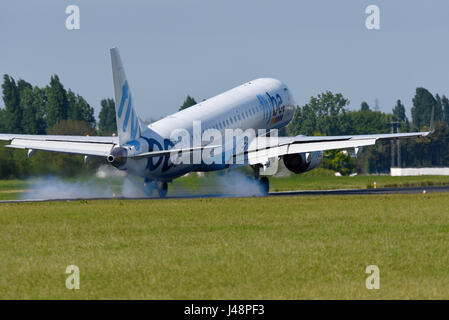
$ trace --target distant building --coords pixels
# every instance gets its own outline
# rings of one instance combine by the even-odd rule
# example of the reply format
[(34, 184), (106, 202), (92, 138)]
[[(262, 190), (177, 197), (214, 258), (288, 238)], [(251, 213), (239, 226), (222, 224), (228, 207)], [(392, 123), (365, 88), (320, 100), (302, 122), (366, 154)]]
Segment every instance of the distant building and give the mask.
[(390, 168), (390, 175), (393, 176), (412, 176), (431, 175), (440, 175), (449, 176), (449, 167), (435, 168), (401, 168), (393, 167), (395, 168)]

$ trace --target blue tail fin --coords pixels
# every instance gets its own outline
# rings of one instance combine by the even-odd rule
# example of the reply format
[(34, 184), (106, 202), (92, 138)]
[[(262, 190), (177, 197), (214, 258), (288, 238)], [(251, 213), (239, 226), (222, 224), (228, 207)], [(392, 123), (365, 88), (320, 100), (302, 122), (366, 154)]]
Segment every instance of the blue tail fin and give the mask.
[(141, 126), (140, 121), (134, 108), (131, 92), (121, 60), (119, 52), (117, 48), (110, 49), (115, 97), (116, 118), (119, 141), (120, 145), (122, 145), (139, 137), (141, 130)]

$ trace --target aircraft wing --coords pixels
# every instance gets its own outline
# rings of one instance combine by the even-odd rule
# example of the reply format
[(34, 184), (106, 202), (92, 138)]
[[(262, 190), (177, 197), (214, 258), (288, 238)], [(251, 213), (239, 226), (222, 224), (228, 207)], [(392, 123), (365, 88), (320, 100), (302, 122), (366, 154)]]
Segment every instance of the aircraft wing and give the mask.
[[(335, 149), (358, 148), (370, 145), (374, 145), (378, 140), (399, 139), (426, 136), (432, 132), (416, 132), (412, 133), (380, 134), (364, 135), (328, 136), (306, 136), (284, 137), (270, 137), (260, 136), (252, 139), (248, 146), (234, 153), (227, 161), (229, 163), (236, 163), (235, 158), (239, 158), (250, 165), (267, 163), (270, 158), (277, 157), (288, 154), (303, 153)], [(189, 153), (196, 151), (201, 151), (218, 148), (222, 150), (227, 146), (212, 144), (200, 147), (182, 148), (178, 148), (146, 152), (130, 156), (130, 158), (139, 159), (165, 156), (184, 152)], [(243, 138), (243, 136), (237, 138), (238, 140)]]
[(118, 137), (88, 136), (75, 136), (53, 135), (33, 135), (11, 134), (0, 134), (0, 140), (10, 141), (10, 144), (5, 147), (38, 150), (85, 155), (104, 156), (108, 156), (113, 147), (119, 143)]
[(253, 139), (249, 144), (247, 151), (238, 153), (233, 157), (244, 156), (250, 165), (257, 164), (265, 164), (270, 158), (277, 157), (288, 154), (303, 153), (328, 150), (336, 149), (359, 148), (364, 146), (373, 145), (379, 140), (399, 139), (426, 136), (432, 132), (414, 132), (412, 133), (401, 133), (383, 134), (361, 135), (329, 136), (307, 136), (285, 137), (258, 137)]
[[(375, 144), (379, 140), (410, 138), (423, 136), (427, 136), (431, 132), (416, 132), (410, 133), (333, 136), (307, 136), (285, 137), (255, 137), (244, 150), (235, 153), (232, 157), (237, 157), (242, 156), (247, 160), (249, 165), (258, 164), (265, 164), (270, 158), (277, 157), (288, 154), (303, 153), (335, 149), (356, 148)], [(76, 154), (83, 155), (108, 156), (113, 148), (120, 143), (118, 137), (84, 136), (42, 135), (0, 134), (0, 140), (10, 141), (10, 144), (6, 147)], [(129, 157), (139, 159), (164, 156), (175, 153), (211, 149), (218, 147), (217, 145), (212, 145), (194, 148), (166, 150), (147, 152)]]

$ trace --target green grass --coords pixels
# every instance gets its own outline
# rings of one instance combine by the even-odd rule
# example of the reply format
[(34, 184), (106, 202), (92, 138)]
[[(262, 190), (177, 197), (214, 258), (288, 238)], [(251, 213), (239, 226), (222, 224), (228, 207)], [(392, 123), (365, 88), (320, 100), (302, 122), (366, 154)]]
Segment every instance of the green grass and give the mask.
[(0, 192), (3, 191), (18, 190), (22, 190), (26, 188), (27, 186), (27, 182), (23, 180), (0, 180)]
[[(406, 299), (449, 298), (449, 257), (448, 250), (449, 228), (449, 194), (429, 194), (421, 195), (320, 196), (257, 198), (127, 201), (120, 200), (6, 204), (0, 205), (0, 299), (38, 298), (43, 299), (127, 298), (172, 299), (360, 299), (397, 298)], [(66, 266), (76, 264), (81, 271), (81, 290), (72, 291), (65, 288)], [(380, 290), (366, 290), (365, 285), (365, 267), (373, 264), (380, 267)]]
[(349, 176), (338, 177), (334, 176), (307, 176), (295, 175), (288, 178), (270, 178), (271, 187), (271, 191), (302, 190), (317, 190), (340, 189), (356, 189), (373, 188), (376, 181), (376, 188), (391, 187), (404, 187), (419, 186), (442, 185), (449, 185), (449, 176), (413, 176), (395, 177), (378, 175), (360, 176), (349, 177)]

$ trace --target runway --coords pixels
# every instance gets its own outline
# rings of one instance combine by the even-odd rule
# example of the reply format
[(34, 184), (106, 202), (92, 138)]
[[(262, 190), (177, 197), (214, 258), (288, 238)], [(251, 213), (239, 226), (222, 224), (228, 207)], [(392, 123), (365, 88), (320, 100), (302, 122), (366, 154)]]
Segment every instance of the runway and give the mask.
[(443, 193), (449, 193), (449, 185), (444, 186), (428, 186), (410, 187), (366, 189), (347, 189), (325, 190), (310, 190), (294, 191), (272, 192), (267, 195), (247, 195), (225, 194), (209, 194), (187, 195), (168, 196), (162, 199), (157, 197), (145, 198), (104, 197), (102, 198), (75, 198), (53, 199), (33, 199), (11, 200), (2, 200), (0, 203), (17, 203), (40, 202), (72, 201), (91, 200), (107, 200), (111, 199), (126, 200), (160, 200), (187, 199), (210, 198), (241, 198), (264, 197), (306, 196), (327, 196), (338, 195), (342, 196), (357, 195), (404, 194)]

